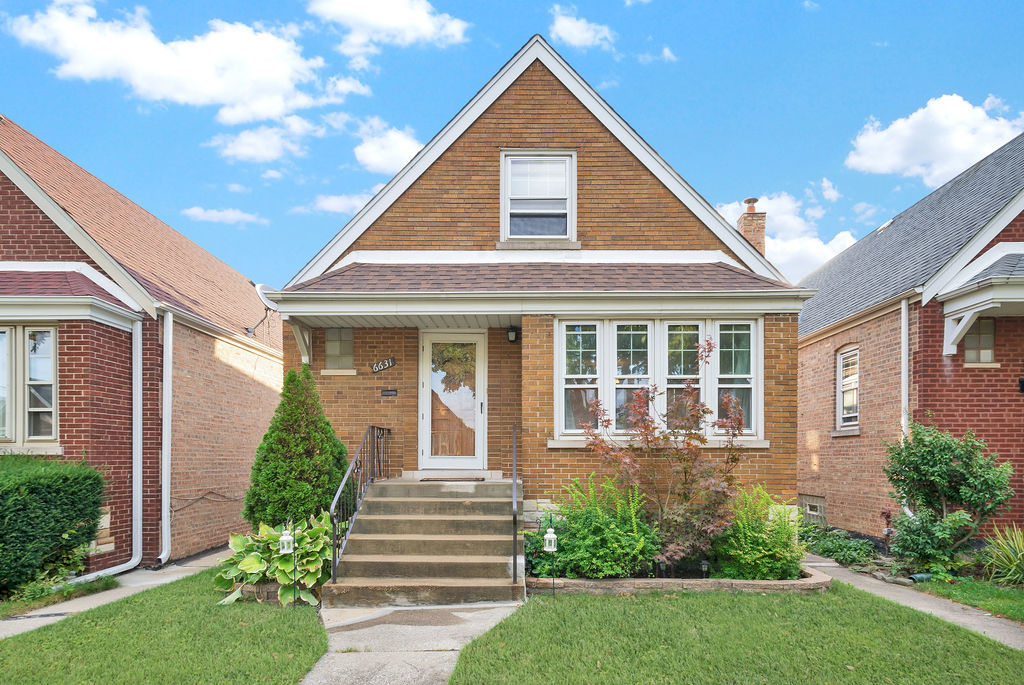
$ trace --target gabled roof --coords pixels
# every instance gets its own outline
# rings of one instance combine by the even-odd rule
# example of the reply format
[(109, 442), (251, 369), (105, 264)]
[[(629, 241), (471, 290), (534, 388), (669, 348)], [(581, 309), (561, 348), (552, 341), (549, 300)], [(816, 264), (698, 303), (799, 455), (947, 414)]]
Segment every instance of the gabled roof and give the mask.
[(1006, 255), (1001, 257), (992, 264), (982, 270), (967, 283), (968, 285), (982, 282), (989, 279), (999, 277), (1024, 277), (1024, 254), (1016, 253)]
[(0, 296), (40, 296), (95, 297), (126, 309), (126, 305), (98, 284), (82, 273), (71, 271), (8, 271), (0, 270)]
[(530, 65), (539, 60), (596, 118), (751, 270), (769, 278), (784, 280), (780, 272), (762, 255), (639, 136), (562, 58), (540, 35), (534, 35), (519, 51), (417, 155), (349, 221), (325, 247), (288, 282), (286, 288), (326, 273), (344, 253), (381, 215), (397, 199), (447, 150)]
[(912, 290), (922, 288), (948, 264), (968, 260), (989, 242), (988, 229), (1000, 229), (1021, 210), (1016, 207), (1024, 195), (1024, 138), (1022, 134), (943, 185), (838, 255), (801, 281), (800, 286), (817, 289), (818, 293), (806, 303), (800, 316), (799, 335), (804, 336)]
[[(166, 304), (236, 334), (244, 334), (246, 327), (255, 324), (264, 315), (264, 306), (247, 278), (7, 118), (0, 116), (0, 169), (94, 260), (109, 277), (138, 300), (140, 305), (152, 315), (157, 305)], [(276, 330), (269, 339), (272, 347), (280, 348), (280, 333)]]

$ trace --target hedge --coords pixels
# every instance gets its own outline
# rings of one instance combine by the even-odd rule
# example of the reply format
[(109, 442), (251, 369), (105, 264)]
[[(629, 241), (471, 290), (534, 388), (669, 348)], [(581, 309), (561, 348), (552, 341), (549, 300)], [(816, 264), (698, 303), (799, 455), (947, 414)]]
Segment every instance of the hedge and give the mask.
[(79, 463), (51, 460), (19, 455), (0, 455), (0, 594), (4, 594), (24, 583), (33, 580), (43, 568), (60, 557), (61, 553), (95, 540), (104, 490), (104, 482), (100, 472), (83, 462)]

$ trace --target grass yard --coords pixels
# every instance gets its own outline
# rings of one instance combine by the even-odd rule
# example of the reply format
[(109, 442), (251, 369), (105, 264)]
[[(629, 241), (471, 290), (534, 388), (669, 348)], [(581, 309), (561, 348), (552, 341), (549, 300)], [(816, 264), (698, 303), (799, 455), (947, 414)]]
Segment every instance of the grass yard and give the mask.
[(60, 602), (115, 588), (119, 585), (117, 579), (109, 576), (103, 576), (94, 580), (72, 585), (66, 585), (56, 593), (29, 600), (6, 600), (0, 601), (0, 619), (22, 614)]
[(802, 596), (725, 593), (658, 594), (616, 597), (595, 597), (583, 595), (538, 596), (486, 634), (474, 641), (461, 652), (451, 683), (831, 683), (1020, 683), (1024, 667), (1024, 653), (932, 617), (836, 582), (827, 594)]
[(327, 638), (313, 606), (285, 607), (239, 602), (229, 606), (216, 605), (225, 594), (212, 588), (212, 578), (217, 570), (212, 569), (64, 619), (57, 623), (0, 641), (0, 681), (12, 683), (181, 683), (247, 682), (296, 683), (327, 650)]
[(934, 581), (918, 584), (917, 589), (985, 610), (995, 615), (1024, 623), (1024, 587), (1010, 587), (983, 580), (966, 579), (956, 583), (950, 583)]

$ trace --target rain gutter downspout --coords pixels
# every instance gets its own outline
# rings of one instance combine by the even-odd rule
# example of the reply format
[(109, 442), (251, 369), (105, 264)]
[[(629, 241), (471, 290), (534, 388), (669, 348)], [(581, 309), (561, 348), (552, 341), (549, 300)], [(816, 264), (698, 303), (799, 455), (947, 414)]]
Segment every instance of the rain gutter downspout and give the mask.
[(163, 313), (164, 321), (162, 378), (161, 428), (161, 551), (157, 560), (159, 566), (168, 562), (171, 550), (170, 505), (171, 447), (173, 392), (172, 382), (173, 372), (173, 338), (174, 314), (166, 308)]

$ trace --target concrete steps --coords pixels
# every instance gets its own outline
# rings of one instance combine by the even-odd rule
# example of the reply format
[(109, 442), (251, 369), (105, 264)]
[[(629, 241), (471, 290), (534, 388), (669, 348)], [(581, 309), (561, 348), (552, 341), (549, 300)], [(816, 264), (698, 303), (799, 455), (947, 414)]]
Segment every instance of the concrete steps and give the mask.
[(491, 473), (485, 481), (436, 481), (392, 480), (371, 484), (338, 566), (338, 582), (323, 586), (324, 607), (374, 606), (519, 600), (525, 595), (521, 572), (517, 584), (512, 583), (512, 563), (522, 564), (522, 536), (517, 536), (517, 555), (512, 555), (512, 482), (495, 479)]

